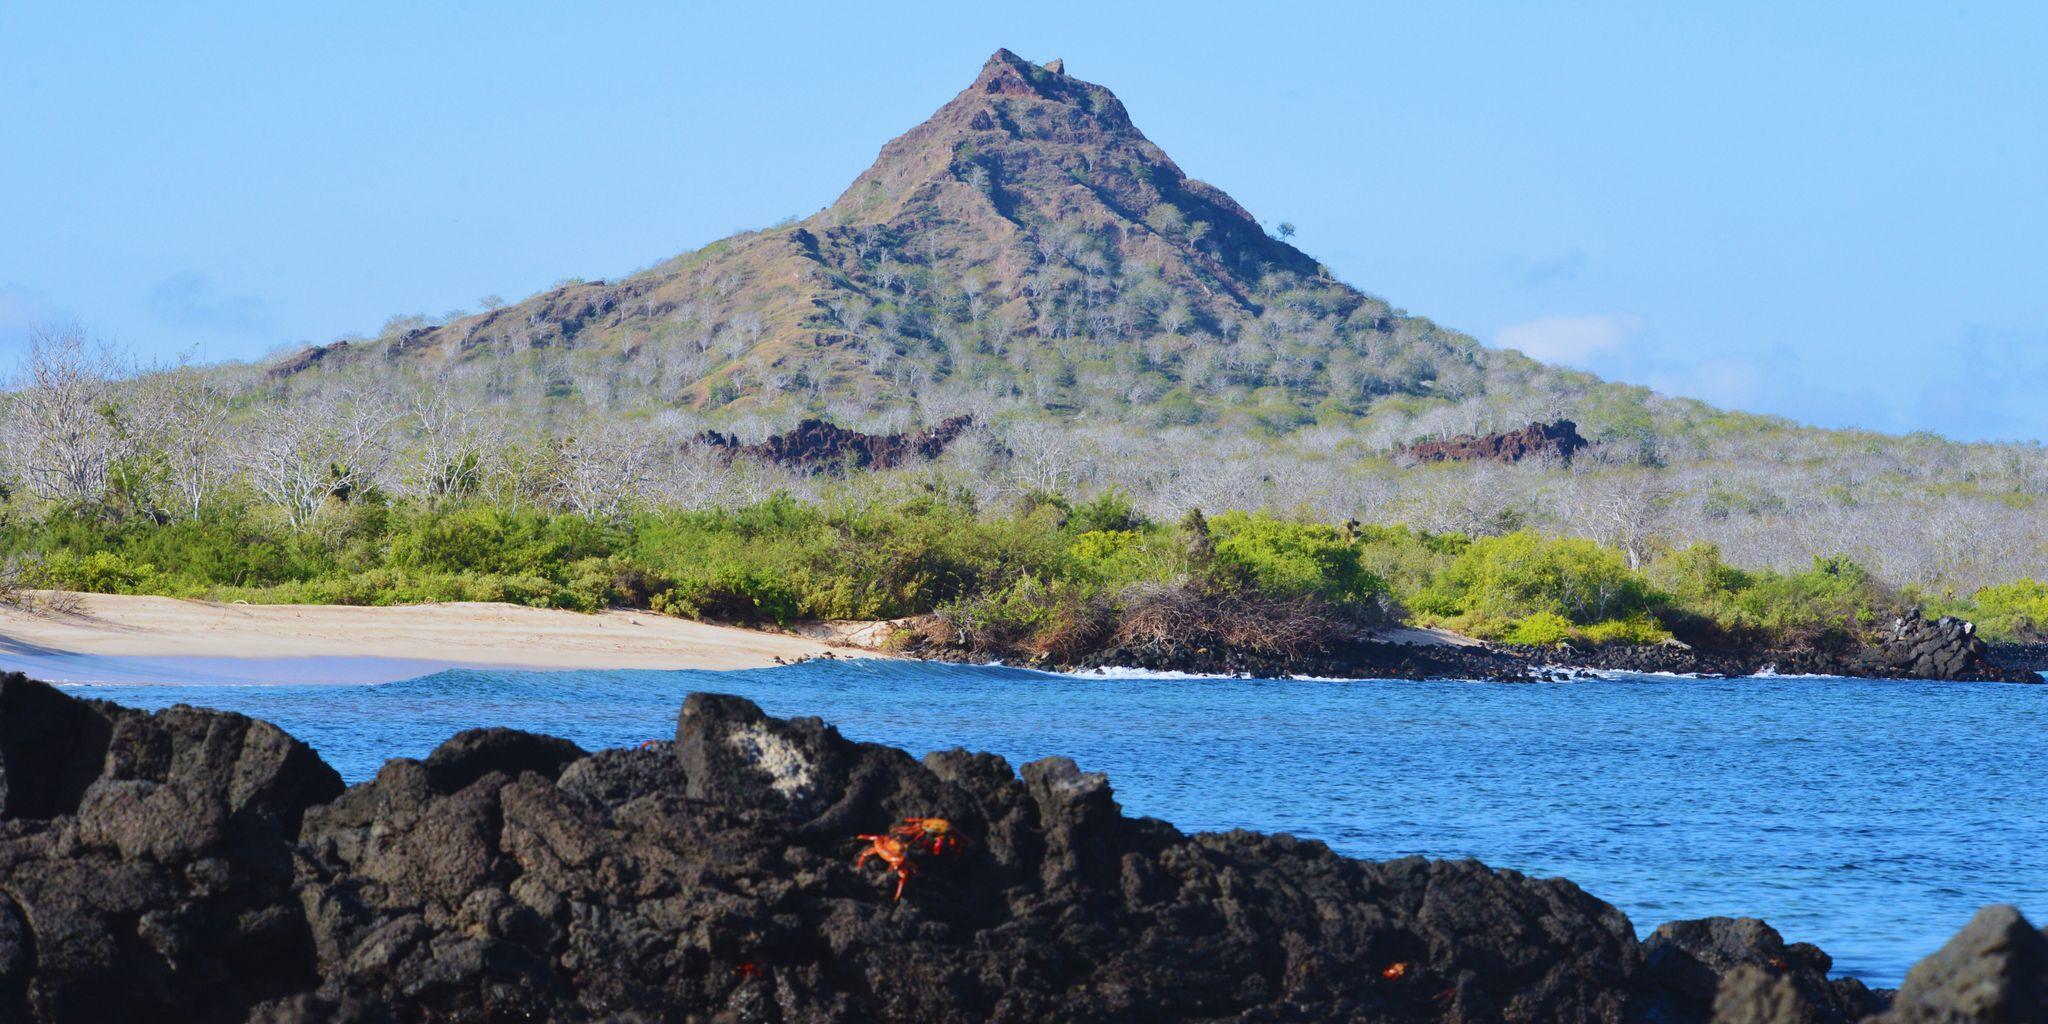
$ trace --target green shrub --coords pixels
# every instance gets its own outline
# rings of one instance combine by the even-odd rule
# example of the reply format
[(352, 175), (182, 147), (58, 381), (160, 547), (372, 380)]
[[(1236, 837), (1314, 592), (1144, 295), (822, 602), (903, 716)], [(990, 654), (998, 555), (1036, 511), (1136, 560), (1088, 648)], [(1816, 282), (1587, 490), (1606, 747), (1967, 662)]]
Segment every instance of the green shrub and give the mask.
[(1137, 513), (1133, 504), (1127, 495), (1117, 490), (1108, 490), (1089, 501), (1073, 506), (1066, 523), (1066, 529), (1076, 534), (1099, 531), (1135, 531), (1144, 525), (1144, 518)]
[(1561, 615), (1546, 611), (1532, 614), (1515, 621), (1494, 638), (1506, 643), (1525, 646), (1554, 646), (1573, 638), (1575, 632), (1572, 623)]
[(1858, 629), (1890, 616), (1896, 609), (1895, 597), (1862, 567), (1844, 557), (1816, 558), (1811, 569), (1796, 574), (1756, 573), (1750, 586), (1733, 596), (1731, 603), (1737, 622), (1753, 624), (1785, 640), (1814, 642), (1831, 638), (1844, 639)]
[(751, 622), (770, 621), (786, 624), (802, 616), (803, 605), (795, 588), (779, 574), (758, 568), (728, 565), (677, 576), (674, 586), (654, 596), (650, 604), (655, 611), (691, 618)]
[[(1040, 651), (1066, 650), (1133, 614), (1129, 595), (1142, 593), (1156, 629), (1187, 617), (1200, 601), (1236, 600), (1248, 622), (1256, 609), (1306, 608), (1334, 623), (1405, 605), (1418, 618), (1512, 643), (1661, 642), (1672, 634), (1703, 642), (1833, 642), (1896, 612), (1902, 599), (1846, 559), (1822, 559), (1796, 574), (1730, 567), (1710, 544), (1663, 552), (1641, 573), (1630, 571), (1619, 553), (1592, 542), (1519, 533), (1479, 538), (1352, 523), (1340, 528), (1260, 513), (1227, 512), (1195, 528), (1148, 523), (1125, 494), (1111, 490), (1079, 503), (1037, 492), (995, 511), (935, 475), (906, 486), (821, 503), (781, 495), (737, 508), (643, 512), (618, 522), (472, 503), (449, 507), (390, 500), (366, 491), (328, 509), (313, 528), (293, 530), (268, 510), (229, 501), (194, 519), (165, 524), (131, 509), (95, 514), (0, 505), (0, 557), (38, 566), (33, 585), (88, 591), (370, 605), (444, 601), (497, 601), (590, 611), (620, 604), (703, 618), (786, 622), (803, 618), (895, 618), (945, 610), (950, 620)], [(2037, 636), (2048, 630), (2048, 584), (2024, 580), (1986, 589), (1953, 610), (1976, 615), (1988, 637)]]
[(1209, 520), (1215, 543), (1214, 567), (1218, 572), (1235, 575), (1268, 595), (1283, 597), (1316, 596), (1340, 605), (1361, 605), (1388, 591), (1385, 583), (1361, 566), (1358, 546), (1346, 540), (1338, 530), (1325, 525), (1286, 521), (1263, 514), (1228, 512)]
[(1660, 558), (1648, 568), (1649, 575), (1670, 591), (1684, 613), (1706, 620), (1734, 638), (1785, 644), (1846, 641), (1858, 630), (1897, 612), (1899, 599), (1861, 566), (1843, 557), (1816, 558), (1810, 569), (1790, 574), (1764, 570), (1744, 570), (1725, 565), (1716, 546), (1696, 545)]
[(1610, 620), (1586, 626), (1581, 632), (1584, 639), (1596, 644), (1614, 643), (1636, 645), (1654, 645), (1664, 643), (1673, 639), (1672, 633), (1653, 617), (1646, 615), (1639, 615), (1627, 618)]
[(112, 594), (152, 593), (152, 584), (160, 582), (157, 567), (148, 563), (135, 563), (115, 551), (100, 550), (83, 553), (61, 549), (46, 557), (37, 571), (35, 583), (44, 588)]
[(1134, 530), (1097, 530), (1080, 534), (1068, 544), (1066, 551), (1074, 575), (1103, 589), (1113, 590), (1132, 583), (1165, 578), (1171, 571), (1176, 550), (1169, 537), (1159, 532), (1141, 532)]
[(2048, 628), (2048, 583), (2030, 578), (2023, 578), (2012, 582), (1979, 589), (1974, 596), (1978, 626), (1989, 640), (2038, 640)]
[(1544, 538), (1526, 530), (1506, 535), (1473, 539), (1413, 601), (1420, 612), (1445, 618), (1464, 616), (1485, 620), (1516, 620), (1547, 612), (1579, 625), (1648, 613), (1663, 600), (1642, 576), (1630, 570), (1620, 552), (1580, 538)]
[(512, 512), (488, 506), (472, 506), (445, 512), (420, 511), (404, 518), (389, 539), (389, 563), (396, 567), (450, 572), (529, 573), (557, 571), (570, 562), (609, 555), (622, 543), (616, 527), (586, 517), (573, 515), (551, 516), (536, 512)]
[(563, 587), (544, 577), (530, 574), (463, 574), (415, 571), (385, 567), (350, 574), (305, 581), (293, 581), (269, 586), (217, 588), (212, 595), (220, 600), (283, 604), (330, 604), (360, 606), (386, 606), (449, 602), (503, 602), (537, 607), (576, 608), (578, 603)]
[(1412, 604), (1437, 576), (1446, 570), (1453, 559), (1468, 547), (1471, 539), (1461, 534), (1433, 534), (1413, 530), (1405, 526), (1364, 525), (1353, 530), (1361, 567), (1367, 572), (1384, 581), (1394, 598), (1405, 605)]
[(1645, 572), (1659, 587), (1690, 606), (1707, 607), (1724, 602), (1753, 584), (1754, 578), (1743, 570), (1724, 564), (1718, 545), (1703, 543), (1677, 550), (1653, 561)]
[(939, 614), (945, 643), (973, 655), (995, 657), (1020, 649), (1032, 654), (1067, 660), (1079, 656), (1106, 637), (1111, 626), (1111, 611), (1108, 601), (1071, 581), (1046, 581), (1029, 575), (996, 592), (967, 598), (948, 605)]

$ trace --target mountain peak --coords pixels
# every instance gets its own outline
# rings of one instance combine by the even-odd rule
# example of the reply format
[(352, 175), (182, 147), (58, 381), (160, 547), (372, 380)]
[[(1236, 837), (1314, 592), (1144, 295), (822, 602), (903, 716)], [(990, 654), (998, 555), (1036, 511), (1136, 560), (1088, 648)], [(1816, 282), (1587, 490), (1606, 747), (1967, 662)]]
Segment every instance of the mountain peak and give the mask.
[(998, 49), (987, 61), (974, 82), (963, 95), (1035, 95), (1045, 99), (1057, 100), (1062, 98), (1061, 80), (1065, 78), (1063, 61), (1056, 60), (1043, 65), (1035, 64), (1006, 49)]
[(833, 205), (812, 220), (820, 226), (932, 224), (939, 221), (975, 220), (990, 212), (1017, 228), (1034, 231), (1054, 223), (1098, 230), (1113, 224), (1129, 235), (1181, 235), (1174, 227), (1202, 223), (1211, 249), (1249, 260), (1243, 270), (1256, 278), (1257, 267), (1271, 264), (1298, 273), (1315, 274), (1316, 264), (1291, 247), (1267, 239), (1253, 216), (1220, 190), (1190, 178), (1134, 125), (1124, 106), (1108, 88), (1070, 76), (1061, 59), (1038, 65), (1007, 49), (998, 49), (985, 63), (973, 82), (924, 122), (886, 144), (875, 161)]

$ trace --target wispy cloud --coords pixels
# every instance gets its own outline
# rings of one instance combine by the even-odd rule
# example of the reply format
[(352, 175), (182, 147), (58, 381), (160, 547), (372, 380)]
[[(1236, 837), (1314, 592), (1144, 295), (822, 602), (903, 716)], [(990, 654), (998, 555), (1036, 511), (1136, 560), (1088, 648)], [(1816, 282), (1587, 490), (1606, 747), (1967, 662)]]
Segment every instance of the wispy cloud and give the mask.
[(149, 293), (148, 306), (153, 316), (167, 325), (223, 331), (253, 333), (266, 330), (271, 326), (272, 316), (268, 304), (259, 297), (229, 293), (217, 286), (208, 275), (188, 270), (172, 276), (158, 283)]
[(26, 348), (30, 332), (38, 326), (68, 320), (69, 316), (41, 293), (16, 285), (0, 283), (0, 380), (12, 371), (15, 361)]
[[(1752, 411), (1769, 411), (1761, 405), (1770, 394), (1765, 375), (1752, 359), (1736, 356), (1721, 356), (1690, 362), (1675, 360), (1644, 360), (1651, 367), (1643, 382), (1661, 393), (1695, 398), (1729, 409)], [(1784, 365), (1777, 377), (1779, 383), (1793, 383), (1786, 378), (1793, 368)]]
[(2048, 390), (2048, 332), (1996, 328), (1979, 325), (1967, 328), (1956, 347), (1944, 358), (1925, 360), (1911, 375), (1919, 384), (1911, 405), (1915, 421), (1941, 424), (1944, 431), (1961, 437), (2007, 440), (2048, 440), (2048, 414), (2040, 400)]
[(59, 314), (55, 307), (41, 294), (20, 286), (0, 283), (0, 335), (10, 335), (24, 332), (35, 325), (59, 318)]
[(1533, 288), (1570, 281), (1579, 277), (1591, 262), (1584, 252), (1575, 249), (1559, 254), (1539, 258), (1519, 257), (1508, 259), (1504, 265), (1508, 275), (1523, 286)]
[(1502, 328), (1493, 339), (1497, 346), (1517, 349), (1535, 359), (1583, 368), (1596, 357), (1618, 353), (1630, 345), (1643, 330), (1644, 323), (1641, 317), (1631, 314), (1601, 314), (1539, 318)]

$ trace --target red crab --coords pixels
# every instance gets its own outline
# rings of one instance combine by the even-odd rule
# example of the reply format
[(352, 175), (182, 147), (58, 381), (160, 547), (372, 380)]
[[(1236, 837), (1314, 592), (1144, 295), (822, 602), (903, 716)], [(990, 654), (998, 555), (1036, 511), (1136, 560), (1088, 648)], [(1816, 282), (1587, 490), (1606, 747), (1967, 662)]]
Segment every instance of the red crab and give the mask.
[(878, 858), (897, 875), (897, 883), (893, 899), (900, 900), (906, 883), (917, 868), (910, 858), (911, 848), (905, 841), (891, 834), (875, 835), (862, 834), (856, 837), (869, 843), (856, 858), (854, 864), (856, 868), (863, 867), (870, 857)]
[(946, 818), (904, 818), (902, 823), (892, 828), (889, 834), (909, 841), (911, 847), (924, 849), (934, 855), (957, 854), (962, 850), (963, 842)]
[(954, 831), (950, 822), (944, 818), (908, 817), (882, 835), (863, 834), (856, 837), (869, 844), (855, 858), (855, 868), (861, 868), (871, 858), (879, 859), (898, 877), (893, 899), (900, 900), (906, 883), (917, 870), (915, 854), (938, 856), (960, 853), (964, 842)]

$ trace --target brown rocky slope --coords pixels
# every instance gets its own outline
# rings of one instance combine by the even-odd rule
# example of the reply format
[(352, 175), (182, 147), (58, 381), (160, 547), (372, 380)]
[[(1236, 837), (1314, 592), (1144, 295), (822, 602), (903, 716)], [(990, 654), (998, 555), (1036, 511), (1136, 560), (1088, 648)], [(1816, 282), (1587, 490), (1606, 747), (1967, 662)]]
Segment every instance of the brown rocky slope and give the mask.
[[(564, 740), (498, 729), (460, 733), (423, 760), (393, 759), (370, 781), (346, 790), (311, 750), (261, 721), (183, 707), (150, 714), (73, 698), (17, 676), (0, 679), (0, 1021), (1053, 1021), (1176, 1020), (1848, 1022), (1882, 1010), (1885, 999), (1852, 981), (1829, 981), (1827, 956), (1753, 920), (1671, 924), (1641, 943), (1622, 914), (1563, 880), (1539, 880), (1469, 862), (1351, 861), (1314, 842), (1242, 832), (1188, 836), (1157, 820), (1124, 818), (1105, 779), (1055, 757), (1014, 771), (999, 758), (954, 750), (925, 757), (845, 739), (818, 719), (774, 720), (740, 698), (695, 694), (683, 705), (674, 742), (587, 754)], [(1938, 957), (1916, 970), (1887, 1021), (2040, 1020), (2044, 938), (2008, 911), (1989, 911)], [(945, 816), (966, 841), (960, 853), (925, 857), (902, 902), (890, 900), (888, 876), (852, 865), (858, 839), (909, 816)]]
[(798, 222), (733, 236), (618, 281), (571, 281), (512, 305), (392, 332), (378, 339), (310, 348), (272, 364), (271, 379), (384, 364), (431, 368), (538, 353), (594, 350), (676, 383), (678, 399), (704, 404), (772, 400), (785, 393), (837, 395), (885, 404), (908, 400), (938, 378), (974, 374), (970, 361), (1022, 361), (1059, 350), (1055, 360), (1130, 358), (1141, 349), (1148, 369), (1164, 370), (1197, 353), (1206, 361), (1251, 335), (1310, 339), (1290, 388), (1337, 360), (1376, 380), (1369, 390), (1431, 393), (1430, 377), (1473, 376), (1482, 362), (1502, 357), (1337, 281), (1315, 259), (1267, 233), (1254, 216), (1217, 187), (1192, 178), (1142, 133), (1110, 90), (999, 49), (966, 88), (922, 123), (883, 146), (876, 160), (830, 206)]

